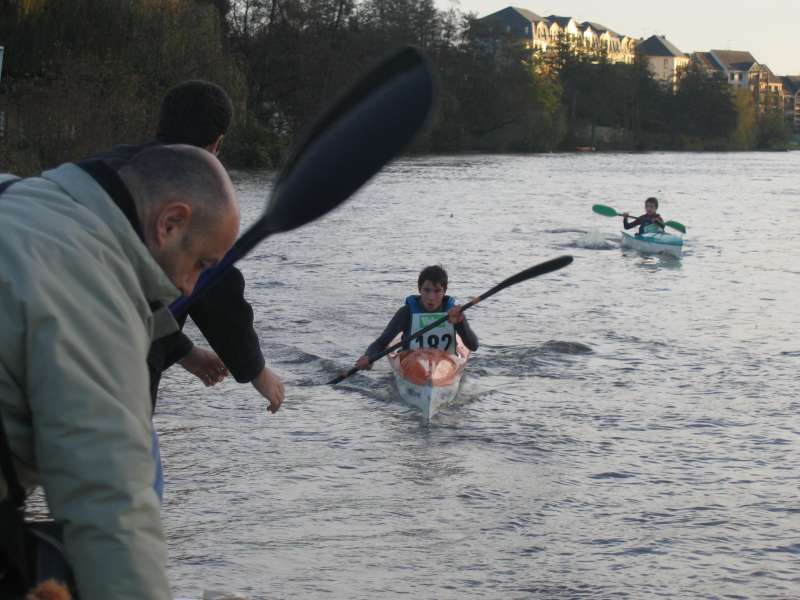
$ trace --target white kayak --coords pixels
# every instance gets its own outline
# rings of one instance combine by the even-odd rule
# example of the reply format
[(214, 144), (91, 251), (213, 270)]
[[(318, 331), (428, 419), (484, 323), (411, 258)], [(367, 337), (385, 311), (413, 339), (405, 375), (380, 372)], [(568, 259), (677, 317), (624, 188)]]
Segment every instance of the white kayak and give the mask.
[(668, 254), (676, 257), (680, 257), (682, 252), (683, 240), (681, 237), (666, 233), (662, 231), (631, 235), (623, 231), (622, 233), (622, 246), (631, 248), (643, 253), (654, 254)]
[(457, 354), (429, 348), (403, 351), (389, 355), (389, 360), (395, 375), (396, 384), (401, 400), (420, 409), (425, 420), (429, 421), (441, 407), (454, 400), (458, 393), (463, 372), (470, 353), (467, 348), (460, 344), (457, 347)]

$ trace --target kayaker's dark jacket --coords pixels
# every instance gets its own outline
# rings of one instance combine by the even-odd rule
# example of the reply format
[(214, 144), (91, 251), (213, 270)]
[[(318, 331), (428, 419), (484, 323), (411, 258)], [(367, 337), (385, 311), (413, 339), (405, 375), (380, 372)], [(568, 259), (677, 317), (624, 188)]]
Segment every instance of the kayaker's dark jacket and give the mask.
[[(365, 353), (368, 357), (372, 358), (387, 348), (395, 337), (400, 333), (405, 337), (410, 336), (411, 318), (411, 311), (406, 303), (395, 314), (383, 332), (367, 349)], [(472, 351), (478, 350), (478, 339), (476, 335), (470, 327), (465, 316), (464, 321), (455, 326), (455, 331), (461, 338), (465, 346)], [(445, 296), (443, 300), (443, 306), (448, 306), (450, 300), (450, 296)], [(429, 312), (443, 312), (441, 307), (439, 309)]]
[(638, 234), (640, 235), (644, 233), (645, 229), (648, 225), (655, 224), (664, 229), (663, 221), (658, 213), (651, 216), (645, 213), (645, 214), (638, 217), (629, 223), (628, 217), (624, 217), (623, 224), (626, 230), (634, 227), (639, 226)]
[[(250, 382), (261, 372), (265, 364), (258, 337), (253, 328), (253, 309), (244, 297), (245, 281), (241, 271), (232, 266), (216, 284), (207, 290), (190, 308), (189, 315), (236, 380), (240, 383)], [(193, 343), (181, 330), (171, 335), (157, 340), (152, 344), (148, 359), (151, 381), (150, 391), (154, 408), (161, 373), (186, 356), (193, 347)], [(107, 151), (91, 156), (88, 160), (100, 160), (117, 171), (123, 167), (126, 162), (140, 151), (161, 143), (156, 141), (139, 145), (118, 145)], [(179, 323), (183, 328), (185, 318)]]
[[(241, 272), (233, 266), (193, 304), (188, 314), (239, 384), (250, 382), (260, 373), (265, 364), (258, 337), (253, 328), (253, 310), (244, 297), (245, 281)], [(161, 373), (186, 356), (193, 346), (192, 341), (181, 331), (174, 334), (154, 341), (148, 356), (148, 365), (151, 376), (151, 396), (155, 404)], [(178, 322), (183, 328), (185, 317)]]

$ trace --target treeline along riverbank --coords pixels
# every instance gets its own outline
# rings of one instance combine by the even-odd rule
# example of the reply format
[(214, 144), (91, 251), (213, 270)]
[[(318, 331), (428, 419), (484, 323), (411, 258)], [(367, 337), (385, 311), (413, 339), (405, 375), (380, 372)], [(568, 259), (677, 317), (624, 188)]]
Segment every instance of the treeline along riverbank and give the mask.
[(222, 158), (230, 166), (269, 168), (279, 163), (293, 138), (321, 107), (379, 55), (403, 43), (423, 48), (436, 68), (441, 82), (439, 108), (428, 132), (414, 144), (413, 152), (529, 152), (571, 150), (579, 146), (621, 150), (738, 150), (787, 148), (791, 136), (781, 114), (758, 114), (748, 93), (734, 93), (724, 81), (711, 78), (697, 68), (686, 69), (675, 93), (655, 81), (642, 61), (631, 65), (610, 63), (603, 55), (577, 54), (564, 43), (547, 57), (535, 56), (512, 40), (488, 40), (473, 14), (439, 10), (431, 0), (74, 0), (67, 2), (39, 0), (0, 0), (0, 45), (6, 47), (0, 91), (0, 169), (26, 175), (114, 144), (139, 142), (152, 137), (160, 98), (171, 85), (186, 78), (212, 79), (229, 90), (238, 111), (234, 127), (225, 140)]

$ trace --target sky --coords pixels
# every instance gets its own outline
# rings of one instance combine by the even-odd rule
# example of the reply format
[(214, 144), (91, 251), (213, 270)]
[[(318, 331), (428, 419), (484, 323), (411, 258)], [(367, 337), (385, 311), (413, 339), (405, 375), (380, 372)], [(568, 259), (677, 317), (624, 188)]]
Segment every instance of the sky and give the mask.
[(435, 0), (440, 10), (453, 7), (462, 12), (476, 12), (480, 17), (510, 6), (527, 9), (541, 16), (556, 15), (573, 17), (577, 22), (590, 21), (598, 22), (619, 33), (644, 38), (654, 34), (663, 35), (683, 52), (706, 51), (713, 49), (745, 50), (750, 52), (759, 63), (767, 65), (777, 75), (800, 75), (800, 0), (759, 0), (751, 4), (735, 0), (676, 0), (661, 2), (645, 0)]

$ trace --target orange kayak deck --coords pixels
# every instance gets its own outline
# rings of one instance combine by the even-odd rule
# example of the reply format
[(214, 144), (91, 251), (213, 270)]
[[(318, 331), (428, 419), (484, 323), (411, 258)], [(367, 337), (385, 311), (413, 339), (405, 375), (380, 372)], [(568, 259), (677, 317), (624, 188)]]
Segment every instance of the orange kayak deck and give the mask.
[(420, 409), (425, 420), (429, 422), (441, 407), (453, 401), (458, 393), (463, 372), (470, 353), (467, 348), (460, 344), (457, 347), (458, 354), (454, 355), (441, 350), (431, 349), (416, 349), (388, 355), (395, 377), (398, 394), (404, 402)]
[(458, 381), (469, 354), (468, 350), (464, 349), (464, 354), (454, 355), (441, 350), (431, 349), (415, 349), (401, 352), (391, 357), (392, 365), (398, 376), (415, 385), (430, 385), (436, 387), (444, 387), (452, 385)]

